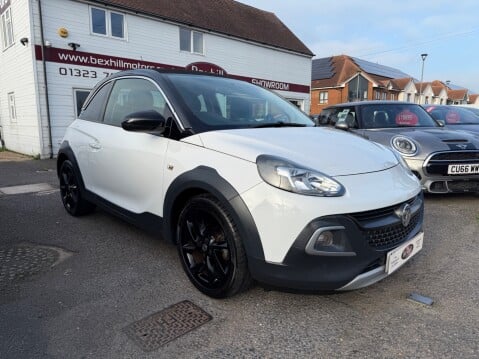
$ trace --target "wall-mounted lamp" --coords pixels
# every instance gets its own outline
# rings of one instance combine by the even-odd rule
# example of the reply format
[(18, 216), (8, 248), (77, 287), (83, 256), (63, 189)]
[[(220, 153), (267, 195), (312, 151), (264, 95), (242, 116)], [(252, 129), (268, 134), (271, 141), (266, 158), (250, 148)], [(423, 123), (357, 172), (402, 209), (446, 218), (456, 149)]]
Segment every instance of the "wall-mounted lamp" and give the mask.
[(74, 51), (81, 46), (79, 45), (81, 44), (71, 42), (67, 44), (69, 45), (68, 46), (72, 48), (73, 50)]
[(27, 37), (24, 37), (20, 39), (20, 43), (24, 46), (26, 46), (28, 44), (29, 40)]
[(44, 42), (44, 46), (48, 48), (52, 46), (52, 43), (50, 41), (47, 40)]

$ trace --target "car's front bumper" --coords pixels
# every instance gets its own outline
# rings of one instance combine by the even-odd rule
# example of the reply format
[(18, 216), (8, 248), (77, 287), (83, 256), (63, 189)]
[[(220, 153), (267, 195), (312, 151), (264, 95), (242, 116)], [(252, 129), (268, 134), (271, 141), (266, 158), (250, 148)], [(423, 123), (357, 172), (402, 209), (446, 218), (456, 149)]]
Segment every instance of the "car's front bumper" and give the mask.
[(458, 193), (479, 192), (479, 174), (463, 175), (451, 175), (447, 174), (448, 166), (454, 164), (479, 164), (479, 151), (446, 151), (444, 152), (436, 152), (429, 155), (425, 160), (412, 158), (405, 158), (408, 165), (419, 180), (424, 191), (430, 193)]
[[(402, 203), (382, 209), (352, 214), (328, 216), (318, 218), (310, 222), (296, 239), (282, 263), (269, 263), (259, 259), (249, 258), (249, 264), (252, 275), (258, 281), (272, 286), (296, 290), (309, 291), (349, 290), (364, 287), (380, 280), (387, 276), (385, 269), (386, 257), (388, 252), (414, 237), (421, 231), (423, 219), (423, 198), (420, 194), (407, 202), (413, 209), (411, 221), (407, 226), (403, 225), (400, 218), (395, 214)], [(340, 228), (344, 228), (344, 237), (347, 241), (348, 249), (343, 256), (340, 252), (309, 254), (306, 248), (313, 235), (321, 228)]]

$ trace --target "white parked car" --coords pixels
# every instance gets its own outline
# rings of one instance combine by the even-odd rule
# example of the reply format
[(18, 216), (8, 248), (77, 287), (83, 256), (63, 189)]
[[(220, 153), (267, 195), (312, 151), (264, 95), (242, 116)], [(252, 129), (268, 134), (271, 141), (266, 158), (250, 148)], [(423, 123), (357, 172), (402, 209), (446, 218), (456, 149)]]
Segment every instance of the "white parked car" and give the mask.
[(134, 70), (118, 73), (103, 80), (92, 90), (79, 117), (68, 128), (58, 155), (58, 172), (63, 203), (68, 213), (77, 216), (90, 212), (98, 205), (129, 221), (148, 229), (157, 230), (177, 244), (180, 259), (191, 282), (202, 292), (213, 297), (227, 297), (244, 290), (255, 280), (275, 286), (303, 290), (349, 290), (369, 285), (387, 276), (416, 254), (422, 247), (423, 198), (418, 180), (409, 170), (402, 159), (390, 149), (336, 129), (314, 127), (313, 122), (293, 105), (269, 91), (245, 82), (205, 74), (155, 70)]

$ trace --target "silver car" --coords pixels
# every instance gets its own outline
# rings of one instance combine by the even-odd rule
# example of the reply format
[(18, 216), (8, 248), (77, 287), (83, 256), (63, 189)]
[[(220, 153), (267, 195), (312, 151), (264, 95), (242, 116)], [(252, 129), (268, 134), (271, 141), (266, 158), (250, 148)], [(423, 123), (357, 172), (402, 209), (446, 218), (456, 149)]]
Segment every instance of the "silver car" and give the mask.
[(427, 112), (436, 120), (444, 124), (446, 128), (456, 130), (465, 130), (479, 134), (479, 115), (474, 113), (475, 108), (465, 108), (457, 106), (447, 105), (423, 105)]
[(327, 107), (324, 111), (328, 112), (328, 116), (322, 124), (350, 131), (363, 137), (390, 147), (397, 151), (408, 165), (411, 170), (420, 180), (424, 191), (432, 193), (467, 192), (479, 192), (479, 138), (469, 132), (446, 129), (432, 118), (422, 107), (416, 104), (394, 101), (363, 101), (365, 102), (345, 103)]

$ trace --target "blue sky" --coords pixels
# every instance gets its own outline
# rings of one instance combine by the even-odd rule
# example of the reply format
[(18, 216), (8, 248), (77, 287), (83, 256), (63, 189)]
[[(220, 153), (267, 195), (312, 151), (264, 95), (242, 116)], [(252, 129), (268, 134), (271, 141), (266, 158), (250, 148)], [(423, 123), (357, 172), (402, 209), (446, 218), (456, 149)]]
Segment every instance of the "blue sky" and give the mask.
[(354, 56), (370, 61), (397, 68), (420, 80), (422, 62), (420, 54), (427, 53), (424, 69), (424, 81), (439, 80), (443, 81), (450, 80), (452, 84), (463, 86), (475, 93), (479, 93), (479, 0), (403, 0), (399, 1), (387, 0), (334, 0), (239, 0), (240, 2), (274, 13), (319, 57), (343, 54)]

